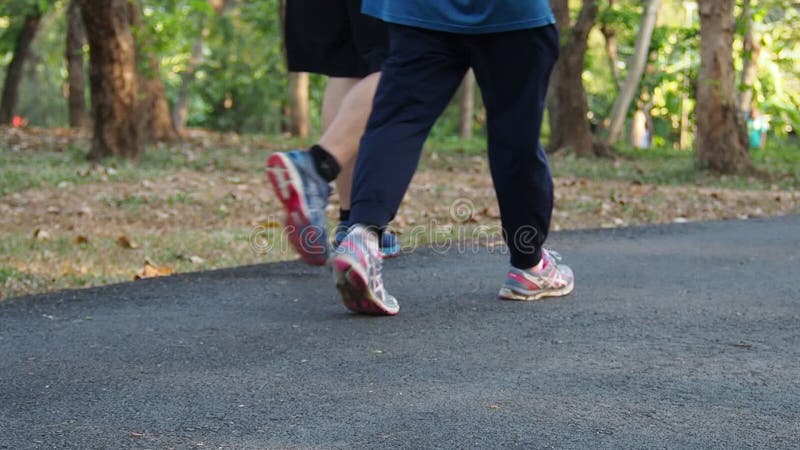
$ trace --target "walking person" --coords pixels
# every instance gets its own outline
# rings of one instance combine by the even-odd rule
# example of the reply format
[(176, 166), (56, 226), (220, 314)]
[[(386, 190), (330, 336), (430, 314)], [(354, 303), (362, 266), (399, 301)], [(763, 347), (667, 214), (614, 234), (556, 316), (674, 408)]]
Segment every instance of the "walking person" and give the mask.
[(560, 41), (548, 0), (365, 0), (362, 11), (389, 23), (390, 54), (384, 64), (371, 115), (360, 144), (354, 176), (350, 220), (354, 225), (333, 254), (330, 261), (337, 287), (347, 308), (358, 313), (392, 315), (399, 311), (398, 301), (384, 288), (379, 242), (382, 230), (395, 215), (417, 166), (423, 145), (435, 121), (444, 110), (468, 69), (473, 68), (487, 111), (488, 153), (491, 173), (501, 214), (503, 234), (510, 251), (510, 267), (499, 294), (500, 298), (511, 300), (535, 300), (543, 297), (568, 295), (573, 289), (573, 273), (569, 267), (560, 263), (558, 255), (543, 248), (549, 229), (553, 204), (553, 183), (546, 156), (539, 141), (549, 76), (558, 56)]
[[(322, 121), (323, 133), (318, 143), (307, 150), (296, 150), (271, 155), (267, 161), (267, 173), (275, 191), (287, 211), (286, 225), (289, 240), (304, 261), (313, 265), (322, 265), (327, 261), (329, 246), (325, 211), (330, 193), (329, 183), (335, 180), (340, 202), (339, 223), (336, 229), (335, 242), (341, 241), (350, 225), (349, 217), (352, 176), (358, 144), (370, 112), (376, 87), (380, 78), (380, 68), (388, 52), (387, 26), (383, 21), (361, 14), (361, 0), (287, 0), (285, 14), (285, 41), (289, 71), (323, 74), (329, 76), (322, 104)], [(383, 256), (396, 256), (400, 250), (397, 235), (384, 233), (380, 245)]]

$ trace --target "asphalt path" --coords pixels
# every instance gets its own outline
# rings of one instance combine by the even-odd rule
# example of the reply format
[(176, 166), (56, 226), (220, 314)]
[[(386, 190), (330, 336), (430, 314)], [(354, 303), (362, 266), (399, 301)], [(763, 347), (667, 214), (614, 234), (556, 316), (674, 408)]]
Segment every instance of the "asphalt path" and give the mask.
[(328, 270), (292, 261), (139, 281), (86, 290), (67, 291), (0, 302), (0, 448), (354, 448), (377, 447), (432, 448), (655, 448), (800, 447), (800, 216), (778, 218), (552, 234), (549, 243), (576, 272), (576, 290), (566, 298), (527, 303), (497, 301), (496, 295), (507, 266), (503, 248), (420, 249), (385, 263), (386, 287), (400, 300), (401, 314), (390, 319), (352, 315), (340, 304)]

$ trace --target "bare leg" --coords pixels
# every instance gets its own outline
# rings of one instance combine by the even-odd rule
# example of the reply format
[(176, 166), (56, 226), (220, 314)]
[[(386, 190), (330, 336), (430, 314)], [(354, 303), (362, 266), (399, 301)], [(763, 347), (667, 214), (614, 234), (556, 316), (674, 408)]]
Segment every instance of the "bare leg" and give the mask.
[(322, 130), (323, 134), (328, 130), (341, 106), (344, 99), (347, 95), (358, 82), (362, 80), (361, 78), (350, 78), (330, 77), (327, 81), (322, 104)]
[(349, 209), (353, 170), (360, 141), (371, 111), (373, 98), (380, 78), (380, 72), (376, 72), (360, 80), (349, 78), (331, 78), (326, 89), (323, 105), (322, 114), (324, 132), (318, 143), (335, 158), (341, 167), (341, 171), (336, 180), (336, 185), (342, 209)]

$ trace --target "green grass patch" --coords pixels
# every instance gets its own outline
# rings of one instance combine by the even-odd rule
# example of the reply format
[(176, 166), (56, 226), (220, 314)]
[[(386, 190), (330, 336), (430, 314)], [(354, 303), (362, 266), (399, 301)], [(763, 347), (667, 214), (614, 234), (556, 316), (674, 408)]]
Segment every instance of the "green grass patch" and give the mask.
[(486, 154), (486, 139), (483, 135), (467, 139), (463, 139), (456, 135), (427, 139), (424, 148), (424, 152), (442, 152), (443, 154), (454, 155), (479, 156)]
[[(272, 150), (264, 149), (248, 149), (244, 142), (240, 148), (215, 148), (193, 149), (183, 148), (181, 144), (148, 148), (139, 161), (134, 162), (117, 158), (108, 158), (99, 165), (94, 165), (85, 160), (86, 150), (74, 145), (63, 151), (29, 151), (17, 152), (0, 148), (0, 195), (38, 187), (57, 187), (63, 183), (81, 184), (105, 181), (122, 181), (133, 182), (161, 177), (180, 170), (256, 174), (262, 172), (265, 159)], [(555, 176), (581, 177), (596, 180), (621, 180), (664, 185), (677, 185), (682, 184), (745, 189), (759, 189), (768, 188), (775, 184), (784, 189), (800, 188), (800, 141), (772, 139), (764, 149), (752, 150), (751, 155), (755, 166), (762, 176), (720, 176), (696, 169), (693, 152), (662, 148), (642, 149), (620, 148), (617, 159), (583, 158), (560, 154), (551, 156), (551, 166)], [(452, 158), (486, 156), (486, 143), (483, 135), (466, 140), (453, 135), (428, 140), (424, 148), (427, 156), (437, 153)], [(309, 140), (275, 138), (283, 148), (305, 147)], [(182, 203), (187, 199), (175, 197), (171, 202)], [(130, 199), (131, 206), (135, 206), (135, 199)]]
[(40, 242), (27, 233), (0, 233), (0, 299), (22, 295), (67, 288), (86, 287), (133, 280), (134, 275), (142, 270), (145, 262), (168, 267), (177, 273), (204, 270), (291, 259), (296, 258), (280, 228), (259, 229), (243, 227), (215, 230), (192, 229), (167, 233), (130, 233), (125, 235), (137, 246), (133, 249), (121, 247), (117, 242), (117, 236), (89, 236), (86, 243), (76, 243), (77, 234), (65, 233)]
[[(750, 175), (719, 175), (697, 169), (694, 152), (664, 148), (638, 149), (623, 147), (617, 149), (617, 159), (587, 157), (578, 157), (568, 154), (558, 154), (549, 156), (554, 177), (579, 177), (598, 181), (613, 180), (669, 185), (688, 185), (738, 189), (769, 189), (774, 185), (784, 189), (800, 189), (800, 140), (773, 140), (765, 148), (750, 151), (755, 168), (761, 173)], [(430, 139), (424, 147), (429, 158), (433, 152), (451, 157), (466, 156), (484, 156), (486, 152), (485, 137), (478, 137), (464, 140), (454, 136), (445, 138)], [(423, 167), (428, 163), (424, 160)]]
[(7, 149), (0, 149), (0, 196), (33, 188), (59, 187), (66, 183), (76, 185), (106, 181), (136, 182), (147, 179), (155, 179), (182, 170), (205, 172), (217, 171), (251, 173), (258, 173), (263, 170), (264, 162), (270, 151), (266, 149), (248, 149), (212, 148), (200, 150), (184, 150), (179, 147), (148, 148), (139, 161), (130, 161), (115, 157), (105, 159), (99, 164), (93, 164), (86, 160), (86, 150), (78, 147), (71, 147), (64, 151), (28, 151), (18, 152)]

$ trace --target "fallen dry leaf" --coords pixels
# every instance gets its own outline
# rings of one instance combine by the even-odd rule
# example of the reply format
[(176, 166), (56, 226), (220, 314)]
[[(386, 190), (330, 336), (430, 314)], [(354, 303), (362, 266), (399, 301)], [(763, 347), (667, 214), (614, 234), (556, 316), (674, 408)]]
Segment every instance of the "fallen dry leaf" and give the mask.
[(80, 216), (91, 217), (93, 216), (93, 212), (91, 208), (87, 205), (85, 204), (71, 211), (71, 213)]
[(33, 238), (36, 240), (41, 241), (49, 240), (51, 236), (49, 232), (40, 228), (36, 228), (33, 234)]
[(268, 220), (266, 221), (261, 222), (257, 225), (259, 225), (264, 228), (280, 228), (283, 226), (280, 222), (273, 220)]
[(128, 237), (124, 235), (120, 235), (116, 241), (119, 246), (123, 248), (130, 249), (134, 249), (138, 248), (138, 244), (137, 244), (129, 239)]
[(134, 280), (138, 280), (147, 278), (151, 278), (171, 275), (174, 273), (173, 269), (167, 266), (157, 266), (152, 264), (148, 261), (145, 261), (144, 267), (141, 271), (134, 275)]
[(481, 215), (491, 219), (500, 219), (500, 213), (499, 208), (495, 207), (486, 207), (488, 208), (484, 208), (481, 212)]

